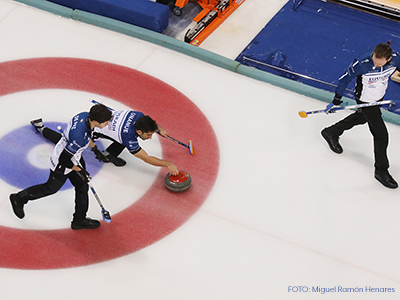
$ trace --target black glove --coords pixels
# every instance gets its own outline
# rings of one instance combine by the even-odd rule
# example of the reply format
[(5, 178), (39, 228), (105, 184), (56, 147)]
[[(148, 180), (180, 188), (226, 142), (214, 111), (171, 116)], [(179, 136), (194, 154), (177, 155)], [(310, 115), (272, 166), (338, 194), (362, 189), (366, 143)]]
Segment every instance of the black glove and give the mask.
[(109, 159), (98, 149), (96, 145), (90, 149), (95, 153), (96, 157), (96, 159), (97, 159), (102, 162), (109, 162)]
[(335, 93), (335, 94), (334, 98), (332, 102), (333, 104), (338, 106), (339, 105), (344, 102), (342, 101), (341, 100), (342, 96), (339, 96), (341, 95)]
[(91, 180), (90, 174), (84, 169), (82, 167), (80, 171), (77, 171), (77, 173), (81, 178), (81, 179), (87, 183)]

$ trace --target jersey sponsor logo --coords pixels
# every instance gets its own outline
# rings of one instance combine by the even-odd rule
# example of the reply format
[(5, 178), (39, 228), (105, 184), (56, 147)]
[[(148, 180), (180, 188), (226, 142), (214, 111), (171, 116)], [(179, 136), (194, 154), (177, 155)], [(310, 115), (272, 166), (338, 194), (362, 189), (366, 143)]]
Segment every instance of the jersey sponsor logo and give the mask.
[(382, 77), (371, 77), (373, 78), (369, 77), (368, 80), (368, 84), (373, 84), (382, 79), (380, 78)]
[(128, 148), (130, 151), (134, 151), (140, 148), (139, 144), (137, 140), (135, 141), (131, 140), (130, 139)]
[(75, 130), (77, 127), (79, 119), (79, 116), (75, 116), (73, 119), (72, 123), (73, 123), (70, 130)]
[(137, 114), (133, 112), (132, 111), (127, 119), (126, 123), (124, 125), (123, 129), (123, 133), (128, 133), (134, 119), (136, 115)]
[(57, 165), (54, 161), (52, 157), (50, 155), (50, 162), (53, 168)]
[(374, 75), (376, 74), (375, 72), (371, 75), (366, 74), (365, 76), (368, 80), (368, 83), (369, 85), (379, 83), (377, 82), (381, 82), (383, 84), (387, 84), (388, 81), (390, 77), (392, 72), (389, 71), (389, 72), (378, 73), (380, 74), (378, 76)]
[(110, 123), (109, 121), (109, 124), (108, 129), (113, 131), (117, 131), (117, 125), (118, 127), (119, 120), (121, 117), (122, 111), (118, 111), (114, 113), (112, 119)]

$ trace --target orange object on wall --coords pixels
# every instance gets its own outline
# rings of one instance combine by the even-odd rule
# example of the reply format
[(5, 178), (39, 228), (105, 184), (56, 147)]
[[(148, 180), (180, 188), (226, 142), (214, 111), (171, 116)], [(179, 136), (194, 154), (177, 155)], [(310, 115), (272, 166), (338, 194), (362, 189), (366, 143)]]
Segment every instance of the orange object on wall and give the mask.
[[(198, 46), (226, 19), (246, 0), (195, 0), (203, 9), (193, 20), (198, 24), (186, 33), (185, 41), (193, 45)], [(191, 0), (176, 0), (174, 11), (175, 15), (180, 15), (182, 12), (182, 8)]]

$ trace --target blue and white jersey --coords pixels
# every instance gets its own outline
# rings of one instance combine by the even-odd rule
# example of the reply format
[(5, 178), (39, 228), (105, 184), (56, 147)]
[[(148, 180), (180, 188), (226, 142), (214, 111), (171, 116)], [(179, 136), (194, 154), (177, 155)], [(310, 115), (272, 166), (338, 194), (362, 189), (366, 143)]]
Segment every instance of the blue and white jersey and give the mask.
[[(50, 158), (51, 166), (53, 172), (59, 163), (59, 158), (64, 149), (72, 155), (71, 161), (74, 165), (78, 165), (81, 158), (82, 153), (89, 145), (91, 138), (92, 131), (88, 124), (89, 112), (82, 112), (71, 119), (64, 131), (62, 137), (56, 145)], [(67, 168), (64, 173), (67, 174), (73, 170)]]
[(104, 135), (125, 146), (130, 152), (134, 153), (138, 152), (141, 148), (138, 142), (137, 137), (138, 137), (135, 129), (134, 124), (138, 119), (145, 115), (141, 112), (130, 110), (122, 110), (118, 111), (115, 111), (111, 120), (107, 126), (101, 129), (96, 127), (93, 132)]
[(355, 78), (357, 78), (356, 91), (355, 95), (361, 102), (375, 102), (383, 98), (386, 92), (386, 91), (390, 77), (396, 70), (396, 68), (400, 68), (400, 54), (394, 51), (391, 60), (385, 65), (379, 68), (375, 68), (372, 58), (372, 54), (363, 56), (359, 59), (355, 59), (353, 63), (349, 67), (346, 73), (340, 77), (338, 86), (335, 92), (341, 96), (342, 96), (348, 84)]

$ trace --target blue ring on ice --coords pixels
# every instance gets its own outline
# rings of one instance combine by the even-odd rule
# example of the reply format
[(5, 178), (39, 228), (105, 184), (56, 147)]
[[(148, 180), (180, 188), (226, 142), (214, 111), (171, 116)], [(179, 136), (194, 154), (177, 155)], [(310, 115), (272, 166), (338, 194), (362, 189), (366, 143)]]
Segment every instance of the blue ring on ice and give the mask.
[[(49, 169), (36, 167), (28, 159), (28, 154), (33, 148), (42, 144), (49, 144), (52, 148), (54, 144), (47, 140), (40, 134), (36, 132), (32, 125), (26, 125), (10, 132), (0, 139), (0, 178), (9, 184), (18, 188), (23, 189), (30, 186), (43, 183), (47, 181), (49, 174)], [(85, 161), (88, 172), (94, 177), (104, 165), (96, 159), (94, 154), (88, 148), (83, 153), (83, 157)], [(57, 127), (61, 126), (64, 130), (66, 123), (49, 122), (45, 122), (45, 126), (57, 131)], [(72, 188), (72, 184), (67, 180), (61, 190)], [(98, 148), (102, 150), (102, 145), (98, 142)]]

